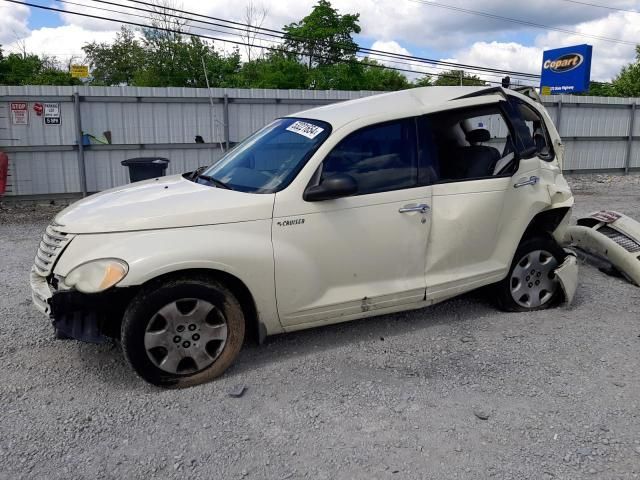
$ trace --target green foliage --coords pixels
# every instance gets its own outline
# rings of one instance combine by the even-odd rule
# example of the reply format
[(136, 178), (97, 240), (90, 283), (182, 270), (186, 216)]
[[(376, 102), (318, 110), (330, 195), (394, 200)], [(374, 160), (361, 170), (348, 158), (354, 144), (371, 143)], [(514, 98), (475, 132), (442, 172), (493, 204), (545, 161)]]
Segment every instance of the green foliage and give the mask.
[(425, 75), (419, 79), (418, 79), (412, 84), (416, 87), (424, 87), (433, 86), (433, 78), (429, 75)]
[(228, 87), (235, 86), (234, 78), (240, 70), (240, 55), (237, 49), (228, 55), (222, 55), (214, 48), (213, 44), (196, 37), (159, 38), (145, 35), (145, 43), (146, 57), (143, 68), (139, 70), (134, 78), (134, 84), (140, 86), (171, 86), (194, 87), (206, 87), (206, 80), (203, 65), (203, 60), (211, 87)]
[[(285, 42), (280, 49), (243, 63), (237, 49), (227, 55), (215, 49), (213, 43), (184, 33), (186, 22), (160, 13), (152, 19), (153, 25), (170, 31), (149, 28), (138, 32), (123, 26), (112, 43), (87, 43), (83, 48), (91, 72), (90, 85), (117, 85), (175, 87), (206, 87), (205, 68), (211, 87), (229, 87), (295, 89), (373, 90), (379, 91), (396, 90), (410, 87), (411, 83), (400, 72), (385, 68), (374, 60), (366, 58), (362, 60), (356, 58), (357, 46), (351, 35), (360, 33), (359, 14), (340, 14), (328, 0), (319, 0), (309, 15), (298, 22), (285, 26)], [(17, 84), (18, 78), (29, 78), (28, 83), (61, 84), (70, 78), (66, 72), (45, 68), (39, 58), (31, 55), (24, 61), (18, 56), (0, 57), (0, 79), (7, 83)]]
[(112, 44), (91, 42), (82, 47), (87, 59), (91, 72), (93, 85), (132, 85), (136, 73), (144, 66), (146, 53), (132, 30), (123, 26)]
[(340, 15), (328, 0), (319, 0), (310, 14), (297, 23), (292, 23), (284, 27), (285, 35), (284, 49), (298, 53), (304, 59), (310, 69), (315, 66), (334, 65), (342, 60), (354, 58), (358, 48), (357, 44), (353, 40), (352, 35), (360, 33), (361, 29), (358, 23), (359, 14), (348, 14)]
[(288, 89), (303, 89), (308, 88), (310, 83), (309, 76), (309, 70), (295, 58), (282, 52), (272, 52), (266, 56), (243, 64), (237, 78), (237, 82), (235, 86), (243, 88), (265, 88)]
[(92, 69), (92, 85), (110, 85), (206, 87), (206, 81), (203, 65), (203, 59), (211, 87), (232, 86), (234, 77), (240, 69), (240, 56), (237, 50), (228, 55), (222, 55), (214, 48), (213, 43), (207, 42), (197, 37), (187, 37), (176, 33), (145, 29), (140, 40), (136, 38), (135, 32), (130, 29), (123, 27), (112, 44), (87, 44), (83, 48)]
[(308, 87), (320, 90), (351, 90), (366, 89), (362, 83), (363, 71), (362, 65), (356, 61), (353, 62), (324, 65), (320, 65), (310, 71), (311, 84)]
[(462, 73), (462, 86), (485, 86), (488, 84), (475, 75), (471, 75), (460, 71), (461, 70), (451, 70), (439, 73), (432, 85), (437, 86), (459, 86), (461, 73)]
[(590, 86), (588, 91), (585, 95), (596, 96), (605, 96), (607, 97), (612, 96), (616, 96), (615, 88), (613, 84), (609, 83), (590, 82)]
[(68, 71), (62, 69), (54, 58), (44, 57), (39, 57), (35, 55), (21, 55), (13, 53), (5, 56), (0, 46), (0, 85), (74, 85), (80, 83), (77, 79), (72, 78)]
[(617, 96), (632, 97), (636, 97), (640, 96), (640, 45), (636, 45), (636, 61), (622, 68), (621, 72), (615, 78), (612, 83), (613, 85), (613, 90)]
[(359, 88), (363, 90), (386, 91), (392, 91), (404, 89), (411, 87), (411, 84), (405, 76), (399, 71), (380, 67), (383, 65), (371, 59), (365, 59), (361, 62), (363, 66), (362, 86)]
[[(359, 14), (340, 14), (328, 0), (319, 0), (310, 13), (301, 20), (285, 26), (284, 42), (281, 48), (242, 63), (238, 49), (228, 53), (219, 52), (212, 43), (184, 32), (188, 22), (163, 13), (161, 8), (152, 20), (152, 25), (164, 30), (149, 28), (138, 32), (123, 26), (113, 43), (88, 43), (82, 47), (91, 70), (90, 85), (119, 85), (173, 87), (205, 87), (207, 78), (211, 87), (359, 90), (389, 91), (415, 87), (442, 86), (459, 86), (461, 73), (464, 86), (487, 86), (486, 82), (477, 76), (455, 70), (445, 71), (435, 76), (425, 75), (411, 83), (401, 72), (388, 68), (372, 59), (355, 57), (359, 47), (353, 40), (353, 34), (360, 33)], [(0, 45), (0, 85), (72, 85), (82, 83), (74, 78), (53, 58), (41, 58), (35, 55), (4, 54)], [(600, 96), (640, 96), (640, 44), (636, 48), (636, 60), (623, 68), (611, 83), (592, 82), (588, 94)]]

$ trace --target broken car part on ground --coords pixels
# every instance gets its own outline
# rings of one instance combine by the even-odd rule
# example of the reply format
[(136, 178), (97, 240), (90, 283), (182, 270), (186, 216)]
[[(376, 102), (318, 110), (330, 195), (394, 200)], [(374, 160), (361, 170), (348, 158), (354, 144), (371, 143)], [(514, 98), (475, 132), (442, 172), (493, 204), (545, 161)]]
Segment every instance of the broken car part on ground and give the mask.
[(640, 223), (623, 214), (613, 211), (604, 210), (593, 213), (587, 217), (579, 218), (576, 225), (567, 228), (567, 241), (585, 251), (609, 262), (627, 279), (636, 286), (640, 286)]

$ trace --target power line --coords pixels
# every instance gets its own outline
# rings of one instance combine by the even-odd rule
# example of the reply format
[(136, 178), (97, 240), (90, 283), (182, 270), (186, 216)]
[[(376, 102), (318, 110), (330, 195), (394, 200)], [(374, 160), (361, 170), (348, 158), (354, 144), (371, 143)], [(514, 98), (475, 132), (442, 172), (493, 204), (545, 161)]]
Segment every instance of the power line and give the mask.
[(626, 9), (608, 6), (606, 5), (597, 4), (586, 2), (575, 0), (562, 0), (560, 1), (582, 5), (595, 7), (605, 9), (616, 11), (632, 13), (640, 13), (640, 12), (633, 10)]
[[(74, 15), (101, 20), (125, 24), (155, 30), (207, 39), (217, 41), (225, 42), (237, 45), (246, 45), (246, 43), (240, 42), (233, 40), (218, 38), (196, 33), (186, 33), (176, 29), (167, 28), (123, 20), (114, 19), (90, 14), (77, 12), (49, 7), (16, 0), (3, 0), (10, 3), (19, 4), (35, 8)], [(365, 64), (372, 68), (378, 68), (410, 73), (418, 73), (429, 74), (429, 72), (421, 72), (407, 69), (376, 64)], [(284, 53), (294, 54), (296, 52), (287, 51), (280, 48), (261, 46), (261, 48)], [(338, 63), (353, 64), (363, 64), (356, 60), (352, 61), (348, 60), (339, 60)], [(483, 80), (484, 83), (501, 84), (501, 82), (487, 80)], [(460, 77), (449, 75), (440, 75), (444, 78), (452, 78), (456, 79)]]
[(458, 7), (439, 3), (429, 0), (409, 0), (409, 1), (427, 6), (431, 6), (484, 17), (494, 19), (500, 20), (552, 31), (556, 31), (593, 39), (610, 42), (635, 46), (638, 42), (629, 41), (602, 36), (582, 33), (572, 30), (560, 28), (519, 19), (512, 18), (485, 12)]
[[(498, 73), (504, 75), (527, 77), (539, 79), (541, 77), (535, 74), (488, 67), (482, 67), (415, 56), (367, 48), (357, 45), (358, 51), (365, 53), (373, 53), (386, 56), (391, 56), (417, 62), (437, 65), (441, 65), (456, 69), (469, 70), (484, 72)], [(275, 36), (282, 39), (285, 35), (294, 40), (306, 41), (308, 38), (286, 34), (282, 31), (262, 27), (258, 27), (239, 22), (197, 13), (171, 7), (162, 7), (164, 14), (175, 17), (184, 18), (182, 15), (189, 15), (191, 20), (205, 23), (209, 22), (194, 19), (193, 16), (246, 27), (253, 31), (267, 32), (264, 35)], [(150, 11), (129, 5), (112, 2), (108, 0), (89, 0), (94, 2), (115, 5), (127, 8), (136, 9), (148, 12)], [(152, 3), (141, 0), (125, 0), (131, 3), (139, 4), (151, 7), (157, 7)], [(327, 42), (328, 44), (336, 46), (348, 46), (335, 42)], [(183, 14), (179, 15), (167, 13), (167, 10)]]
[[(144, 24), (83, 13), (76, 12), (38, 5), (16, 0), (4, 0), (10, 3), (20, 4), (40, 9), (81, 16), (107, 21), (115, 22), (134, 26), (184, 35), (188, 35), (196, 37), (239, 45), (249, 45), (246, 43), (194, 33), (188, 33), (178, 30), (159, 27), (152, 25)], [(458, 80), (459, 76), (455, 75), (446, 75), (412, 69), (411, 70), (383, 65), (367, 63), (367, 66), (374, 68), (380, 68), (415, 74), (432, 75), (438, 75), (443, 78), (450, 78)], [(278, 48), (265, 46), (255, 46), (258, 48), (290, 54), (297, 54), (297, 53)], [(420, 60), (420, 57), (413, 57), (409, 55), (398, 54), (399, 58), (416, 59)], [(466, 67), (462, 64), (457, 64), (450, 62), (437, 62), (447, 64), (458, 67)], [(502, 82), (487, 80), (482, 80), (486, 83), (497, 84), (501, 84)], [(354, 63), (353, 61), (345, 60), (340, 60), (340, 63)], [(476, 68), (480, 71), (483, 71), (484, 67), (475, 67), (471, 66), (471, 68)], [(128, 9), (134, 7), (124, 5), (116, 4)], [(248, 26), (239, 22), (228, 21), (231, 23)], [(528, 74), (522, 74), (538, 78), (538, 75)], [(595, 84), (606, 84), (608, 83), (592, 81)], [(380, 51), (381, 52), (393, 56), (391, 52)], [(128, 15), (133, 15), (133, 14), (122, 12), (116, 12)], [(403, 62), (395, 61), (389, 63), (398, 63), (403, 64)], [(520, 72), (513, 72), (515, 77)], [(368, 49), (364, 49), (375, 52), (377, 50)], [(219, 32), (221, 33), (230, 34), (229, 32)], [(431, 68), (439, 68), (431, 65)], [(497, 69), (489, 69), (492, 70), (501, 71)], [(483, 75), (489, 76), (486, 72)], [(138, 0), (128, 0), (132, 2)], [(92, 0), (96, 2), (101, 0)], [(146, 2), (137, 2), (141, 4)], [(524, 82), (524, 79), (519, 80)], [(252, 26), (250, 28), (257, 28)]]
[[(433, 69), (443, 71), (450, 71), (450, 68), (445, 68), (433, 65), (427, 62), (416, 61), (411, 57), (398, 56), (392, 53), (372, 51), (371, 53), (367, 52), (365, 57), (361, 55), (358, 58), (369, 58), (394, 64), (415, 67), (415, 63), (426, 63)], [(147, 19), (148, 16), (107, 8), (80, 4), (69, 0), (58, 0), (60, 3), (91, 8), (96, 10)], [(247, 30), (202, 20), (197, 20), (190, 17), (167, 14), (167, 15), (190, 21), (212, 25), (220, 26), (224, 28), (232, 30), (236, 29), (243, 32)], [(234, 31), (230, 32), (204, 27), (198, 25), (193, 27), (203, 30), (229, 35), (242, 36), (242, 34)], [(130, 8), (147, 13), (157, 13), (150, 10), (118, 4), (113, 2), (100, 0), (92, 0), (101, 3), (114, 5), (118, 5), (124, 8)], [(279, 40), (267, 39), (262, 36), (258, 38), (262, 41), (272, 42), (278, 45), (283, 45), (279, 41), (285, 40), (283, 36), (269, 35), (275, 37)], [(483, 72), (481, 73), (485, 76), (502, 79), (503, 75)], [(431, 71), (427, 72), (423, 71), (415, 70), (415, 73), (433, 75), (437, 75), (440, 73)], [(517, 78), (521, 76), (514, 72), (512, 77)], [(252, 45), (256, 48), (263, 48), (259, 45)], [(538, 76), (534, 76), (530, 81), (536, 80)], [(530, 78), (523, 76), (522, 81)], [(404, 58), (412, 58), (408, 62)], [(384, 57), (383, 61), (377, 57)], [(260, 35), (268, 35), (261, 32)], [(388, 61), (387, 57), (393, 59)]]

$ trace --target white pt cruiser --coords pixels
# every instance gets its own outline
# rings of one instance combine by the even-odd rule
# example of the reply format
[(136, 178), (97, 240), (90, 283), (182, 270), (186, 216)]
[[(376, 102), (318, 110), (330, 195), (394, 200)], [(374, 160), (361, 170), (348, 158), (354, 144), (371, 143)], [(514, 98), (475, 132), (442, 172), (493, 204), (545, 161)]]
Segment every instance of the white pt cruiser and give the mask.
[(488, 285), (499, 307), (512, 311), (536, 310), (560, 303), (575, 288), (576, 262), (560, 246), (574, 199), (561, 171), (563, 145), (548, 114), (534, 93), (479, 87), (424, 87), (325, 106), (278, 119), (243, 141), (213, 166), (188, 174), (153, 179), (99, 193), (77, 202), (57, 215), (43, 236), (31, 275), (34, 305), (51, 318), (58, 336), (96, 342), (119, 338), (126, 359), (141, 377), (154, 384), (169, 387), (193, 385), (221, 376), (238, 354), (246, 338), (262, 340), (269, 335), (432, 305), (471, 290)]

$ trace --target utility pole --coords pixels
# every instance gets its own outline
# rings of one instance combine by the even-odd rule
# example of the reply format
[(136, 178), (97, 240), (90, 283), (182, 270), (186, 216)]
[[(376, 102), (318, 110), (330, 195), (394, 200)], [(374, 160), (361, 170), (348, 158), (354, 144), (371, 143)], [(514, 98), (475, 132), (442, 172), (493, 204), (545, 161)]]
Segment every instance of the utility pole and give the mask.
[[(209, 96), (210, 107), (213, 114), (212, 125), (212, 134), (213, 138), (211, 143), (215, 143), (217, 136), (217, 122), (218, 122), (213, 100), (206, 67), (204, 57), (201, 57), (202, 64)], [(226, 151), (221, 140), (220, 141), (220, 147), (223, 153)]]
[(460, 82), (460, 86), (463, 86), (464, 71), (462, 70), (459, 71)]

